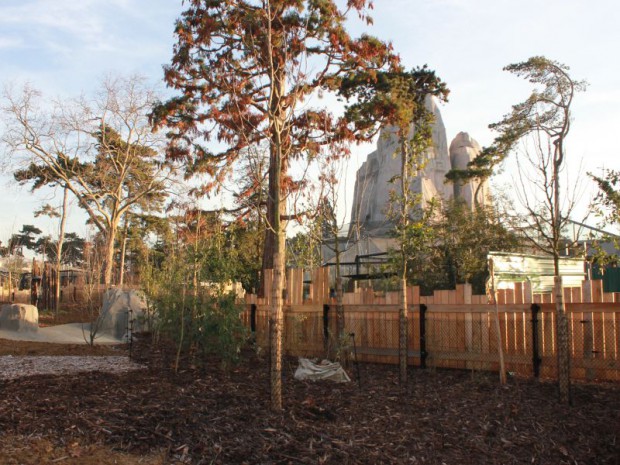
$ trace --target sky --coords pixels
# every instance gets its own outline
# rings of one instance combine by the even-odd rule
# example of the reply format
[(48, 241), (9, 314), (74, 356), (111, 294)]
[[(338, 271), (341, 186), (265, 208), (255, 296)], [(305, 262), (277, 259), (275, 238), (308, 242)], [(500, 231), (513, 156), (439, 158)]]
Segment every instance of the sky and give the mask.
[[(602, 168), (620, 169), (616, 135), (620, 127), (620, 61), (617, 56), (620, 45), (620, 3), (614, 0), (374, 0), (373, 27), (352, 23), (352, 34), (369, 33), (392, 43), (407, 68), (427, 64), (446, 82), (451, 91), (449, 101), (440, 107), (449, 143), (459, 131), (466, 131), (482, 145), (490, 144), (494, 136), (487, 126), (509, 112), (512, 105), (525, 99), (531, 89), (528, 83), (502, 70), (504, 66), (540, 54), (571, 66), (571, 77), (589, 81), (588, 91), (576, 97), (573, 109), (574, 121), (568, 141), (568, 172), (584, 178), (583, 171), (596, 171)], [(164, 88), (161, 68), (172, 56), (174, 22), (183, 9), (182, 0), (0, 0), (0, 84), (18, 86), (27, 82), (49, 96), (62, 98), (92, 92), (105, 74), (142, 74), (154, 85)], [(41, 223), (45, 233), (56, 234), (53, 224), (34, 219), (32, 213), (44, 202), (60, 202), (60, 195), (50, 192), (34, 194), (10, 181), (10, 172), (0, 176), (0, 241), (5, 241), (24, 224)], [(343, 185), (349, 200), (342, 210), (350, 210), (355, 171), (373, 147), (355, 147), (347, 169), (349, 177)], [(83, 219), (75, 207), (70, 229), (84, 233)], [(508, 164), (496, 182), (500, 185), (510, 179), (514, 167)], [(586, 187), (583, 197), (585, 204), (594, 189)]]

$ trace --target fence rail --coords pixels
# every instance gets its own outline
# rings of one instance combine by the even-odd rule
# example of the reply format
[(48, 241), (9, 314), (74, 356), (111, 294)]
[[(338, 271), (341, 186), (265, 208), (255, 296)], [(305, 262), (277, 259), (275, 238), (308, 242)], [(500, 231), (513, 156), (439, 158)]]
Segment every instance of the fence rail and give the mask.
[[(408, 363), (417, 366), (486, 370), (497, 370), (499, 366), (493, 307), (486, 305), (422, 305), (410, 306), (409, 311)], [(620, 306), (612, 303), (567, 304), (567, 314), (572, 335), (571, 342), (572, 378), (577, 379), (620, 380)], [(555, 310), (552, 304), (514, 304), (499, 307), (500, 330), (507, 370), (525, 376), (556, 377), (555, 322)], [(354, 335), (359, 361), (398, 364), (398, 307), (394, 305), (379, 306), (347, 305), (345, 309), (345, 334)], [(293, 356), (326, 357), (334, 346), (335, 322), (335, 305), (297, 305), (285, 307), (284, 340), (285, 353)], [(253, 326), (256, 340), (260, 346), (268, 347), (269, 307), (250, 305), (243, 314), (247, 327)]]
[[(408, 325), (408, 364), (416, 366), (439, 367), (479, 370), (499, 370), (497, 340), (494, 322), (495, 305), (490, 305), (487, 296), (472, 295), (470, 285), (459, 285), (456, 290), (435, 292), (432, 296), (421, 296), (417, 287), (408, 288), (409, 312)], [(620, 381), (620, 293), (603, 293), (602, 281), (584, 281), (582, 288), (564, 288), (564, 294), (570, 330), (571, 373), (572, 379)], [(498, 291), (498, 312), (502, 345), (507, 370), (524, 376), (557, 377), (557, 357), (555, 343), (555, 308), (552, 294), (533, 294), (527, 283), (515, 283), (512, 289)], [(336, 304), (327, 287), (329, 276), (325, 270), (313, 271), (315, 281), (303, 283), (303, 271), (289, 271), (284, 319), (284, 347), (287, 354), (295, 356), (324, 357), (334, 355), (336, 324)], [(398, 312), (399, 292), (377, 292), (371, 289), (360, 289), (344, 295), (345, 334), (354, 336), (358, 360), (368, 362), (398, 364)], [(247, 326), (252, 328), (259, 346), (268, 347), (270, 300), (249, 295), (243, 317)]]

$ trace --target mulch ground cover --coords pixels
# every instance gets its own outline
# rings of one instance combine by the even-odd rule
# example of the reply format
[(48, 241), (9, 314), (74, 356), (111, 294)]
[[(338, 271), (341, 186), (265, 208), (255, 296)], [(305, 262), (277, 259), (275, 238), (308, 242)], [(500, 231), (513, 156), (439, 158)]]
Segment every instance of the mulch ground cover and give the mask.
[[(361, 386), (357, 383), (301, 382), (293, 379), (296, 360), (286, 360), (284, 378), (284, 411), (276, 413), (269, 410), (268, 362), (248, 352), (239, 365), (223, 371), (217, 361), (207, 361), (196, 367), (196, 361), (182, 360), (180, 373), (173, 372), (174, 347), (161, 344), (152, 348), (147, 337), (133, 347), (134, 358), (147, 366), (145, 370), (119, 375), (96, 372), (69, 376), (35, 376), (0, 383), (0, 463), (126, 464), (447, 464), (620, 464), (620, 384), (573, 384), (573, 406), (559, 405), (554, 383), (512, 378), (506, 386), (499, 386), (496, 374), (460, 371), (412, 370), (407, 388), (399, 387), (396, 366), (361, 365)], [(18, 449), (7, 446), (18, 438), (26, 442), (35, 438), (45, 441), (40, 453), (31, 447)]]

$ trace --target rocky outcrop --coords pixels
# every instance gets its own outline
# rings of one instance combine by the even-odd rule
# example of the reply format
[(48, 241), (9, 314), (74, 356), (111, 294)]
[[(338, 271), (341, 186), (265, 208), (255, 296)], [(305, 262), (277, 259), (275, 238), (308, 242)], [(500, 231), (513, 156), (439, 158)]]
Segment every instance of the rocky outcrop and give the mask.
[[(451, 165), (453, 169), (466, 169), (469, 162), (475, 158), (481, 151), (481, 148), (477, 141), (465, 132), (459, 132), (452, 142), (449, 149)], [(481, 186), (479, 181), (470, 181), (466, 183), (454, 183), (454, 197), (463, 199), (472, 209), (476, 203), (481, 204), (486, 204), (488, 200), (488, 185), (486, 181)]]
[[(381, 131), (376, 150), (370, 154), (357, 172), (351, 218), (352, 238), (357, 236), (355, 229), (359, 228), (365, 235), (382, 236), (392, 229), (393, 225), (386, 212), (390, 202), (390, 192), (397, 189), (397, 185), (389, 181), (400, 174), (401, 161), (399, 156), (394, 156), (397, 151), (397, 141), (394, 128), (387, 128)], [(453, 186), (445, 183), (445, 176), (451, 168), (445, 128), (439, 109), (434, 99), (428, 98), (425, 104), (434, 116), (432, 131), (433, 146), (428, 150), (426, 165), (411, 182), (413, 192), (420, 193), (422, 205), (436, 197), (447, 199), (452, 198)]]
[[(146, 303), (143, 296), (134, 290), (125, 291), (118, 289), (109, 289), (104, 295), (102, 311), (97, 322), (97, 332), (108, 334), (118, 339), (127, 340), (129, 336), (128, 332), (131, 328), (135, 332), (141, 331), (146, 307)], [(134, 320), (132, 325), (130, 320)]]
[[(398, 142), (394, 128), (387, 128), (382, 130), (377, 143), (377, 149), (370, 154), (357, 172), (351, 216), (351, 224), (348, 236), (355, 242), (361, 237), (385, 237), (395, 227), (387, 212), (390, 204), (390, 192), (398, 189), (398, 185), (389, 181), (400, 175), (401, 160), (398, 154)], [(429, 97), (426, 101), (426, 105), (433, 115), (432, 136), (433, 146), (428, 150), (425, 167), (412, 179), (411, 188), (414, 193), (420, 194), (422, 206), (434, 198), (448, 200), (454, 197), (462, 199), (472, 208), (477, 204), (489, 204), (489, 191), (487, 181), (481, 184), (477, 181), (455, 184), (446, 181), (445, 176), (452, 168), (463, 169), (482, 151), (477, 141), (465, 132), (458, 133), (448, 148), (445, 128), (441, 114), (435, 100)]]
[(36, 306), (25, 304), (5, 304), (0, 307), (0, 329), (21, 332), (25, 332), (38, 331), (38, 310)]

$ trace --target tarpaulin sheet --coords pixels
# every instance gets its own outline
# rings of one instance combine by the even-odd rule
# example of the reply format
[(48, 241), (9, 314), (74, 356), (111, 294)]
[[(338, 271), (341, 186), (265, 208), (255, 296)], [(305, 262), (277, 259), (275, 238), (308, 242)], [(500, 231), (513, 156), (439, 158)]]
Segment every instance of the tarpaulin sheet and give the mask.
[(304, 358), (299, 358), (299, 365), (294, 375), (295, 379), (302, 380), (323, 380), (325, 379), (340, 383), (345, 382), (350, 382), (350, 378), (339, 363), (325, 360), (319, 363), (315, 363), (308, 359)]

